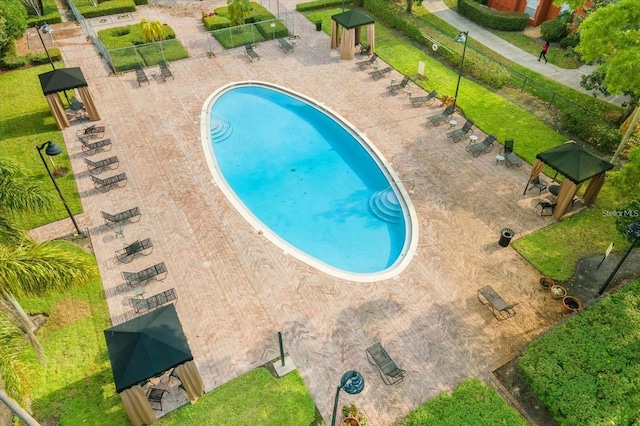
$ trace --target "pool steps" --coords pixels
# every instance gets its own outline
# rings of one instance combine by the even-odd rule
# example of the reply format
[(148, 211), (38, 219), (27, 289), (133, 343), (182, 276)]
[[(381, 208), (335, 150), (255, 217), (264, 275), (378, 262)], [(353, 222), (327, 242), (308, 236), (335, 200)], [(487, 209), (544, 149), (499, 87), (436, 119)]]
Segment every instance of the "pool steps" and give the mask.
[(232, 133), (233, 129), (230, 123), (220, 117), (211, 117), (211, 137), (213, 142), (216, 143), (221, 142), (228, 138)]
[(375, 192), (372, 194), (369, 200), (369, 208), (373, 215), (382, 220), (391, 223), (402, 223), (403, 213), (400, 204), (392, 188), (390, 187), (383, 190)]

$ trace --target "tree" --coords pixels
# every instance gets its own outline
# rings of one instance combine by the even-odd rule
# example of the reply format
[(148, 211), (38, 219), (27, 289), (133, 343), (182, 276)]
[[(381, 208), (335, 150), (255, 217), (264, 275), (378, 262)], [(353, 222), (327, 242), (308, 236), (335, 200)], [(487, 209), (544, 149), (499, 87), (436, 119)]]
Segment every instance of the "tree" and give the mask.
[(35, 243), (25, 231), (15, 226), (4, 214), (13, 211), (38, 211), (50, 205), (52, 199), (42, 187), (27, 180), (23, 171), (16, 164), (0, 159), (0, 330), (0, 383), (15, 400), (21, 390), (11, 378), (15, 371), (15, 335), (10, 332), (7, 324), (12, 324), (18, 330), (27, 335), (36, 352), (41, 356), (42, 350), (34, 333), (35, 326), (17, 300), (18, 297), (29, 295), (41, 296), (50, 292), (61, 291), (73, 285), (87, 282), (95, 273), (95, 267), (86, 257), (63, 249), (56, 242)]
[(0, 56), (4, 56), (4, 53), (11, 44), (13, 42), (23, 36), (27, 28), (27, 13), (23, 5), (17, 0), (0, 0)]
[(603, 82), (609, 92), (616, 94), (629, 92), (640, 96), (640, 80), (637, 76), (637, 66), (640, 62), (640, 3), (636, 0), (621, 0), (593, 11), (580, 25), (580, 42), (576, 49), (587, 62), (596, 61), (600, 63), (598, 70), (605, 75)]
[(251, 11), (251, 8), (249, 0), (228, 0), (228, 6), (229, 20), (232, 26), (240, 26), (245, 24), (245, 20), (249, 15)]
[(141, 26), (142, 37), (145, 42), (152, 42), (161, 41), (165, 39), (164, 28), (162, 24), (158, 20), (152, 21), (148, 21), (147, 19), (143, 19), (140, 24)]

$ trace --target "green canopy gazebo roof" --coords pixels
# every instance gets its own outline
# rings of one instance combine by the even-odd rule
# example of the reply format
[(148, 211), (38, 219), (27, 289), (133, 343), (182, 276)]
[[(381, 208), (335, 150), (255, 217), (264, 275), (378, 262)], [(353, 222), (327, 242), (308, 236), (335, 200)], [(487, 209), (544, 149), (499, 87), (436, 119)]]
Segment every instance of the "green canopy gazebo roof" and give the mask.
[(614, 167), (611, 163), (589, 152), (584, 148), (573, 142), (563, 144), (541, 153), (537, 154), (536, 158), (543, 162), (576, 184), (583, 182), (593, 177), (609, 170)]
[(39, 75), (41, 87), (44, 95), (46, 95), (82, 87), (86, 87), (88, 85), (80, 68), (77, 67), (73, 68), (66, 68), (58, 69), (45, 73)]
[(168, 370), (193, 359), (192, 355), (175, 309), (175, 305), (168, 305), (108, 329), (104, 331), (109, 356), (117, 392), (119, 393), (147, 379), (158, 375)]
[(357, 10), (350, 10), (333, 16), (330, 18), (340, 24), (343, 28), (350, 29), (374, 23), (374, 19), (363, 13)]

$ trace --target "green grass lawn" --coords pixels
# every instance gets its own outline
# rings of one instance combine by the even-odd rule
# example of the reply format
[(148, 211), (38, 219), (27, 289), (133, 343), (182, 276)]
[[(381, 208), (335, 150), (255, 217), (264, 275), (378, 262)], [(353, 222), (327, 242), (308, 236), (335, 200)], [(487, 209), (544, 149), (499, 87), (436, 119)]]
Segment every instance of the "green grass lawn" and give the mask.
[(402, 426), (424, 426), (428, 425), (441, 426), (458, 426), (462, 425), (485, 426), (505, 425), (512, 426), (525, 426), (529, 424), (515, 409), (508, 404), (491, 388), (480, 380), (472, 378), (460, 383), (451, 393), (447, 392), (442, 393), (411, 412), (402, 422)]
[[(4, 159), (13, 161), (22, 165), (34, 181), (55, 193), (54, 205), (50, 210), (37, 214), (26, 214), (13, 217), (14, 221), (23, 227), (29, 229), (68, 217), (65, 209), (57, 194), (35, 147), (51, 140), (63, 147), (63, 153), (53, 158), (57, 168), (64, 167), (71, 170), (68, 154), (62, 135), (56, 125), (40, 86), (38, 75), (52, 70), (49, 64), (30, 68), (7, 72), (0, 75), (0, 144)], [(69, 173), (56, 180), (66, 200), (74, 214), (83, 212), (73, 173)], [(69, 231), (73, 229), (70, 222)], [(61, 98), (65, 104), (67, 99)]]

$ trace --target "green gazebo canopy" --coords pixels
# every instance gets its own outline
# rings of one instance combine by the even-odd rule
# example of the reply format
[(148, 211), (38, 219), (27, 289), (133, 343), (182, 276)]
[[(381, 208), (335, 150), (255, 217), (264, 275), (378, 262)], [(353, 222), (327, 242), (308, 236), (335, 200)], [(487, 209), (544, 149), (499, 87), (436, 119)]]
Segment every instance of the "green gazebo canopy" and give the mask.
[(583, 182), (593, 177), (609, 170), (614, 167), (611, 163), (587, 151), (587, 150), (575, 143), (566, 143), (541, 153), (535, 157), (576, 184)]
[(174, 305), (168, 305), (108, 329), (104, 332), (116, 387), (118, 393), (149, 378), (156, 376), (168, 370), (193, 359), (191, 352), (177, 315)]
[(374, 23), (374, 19), (363, 13), (357, 10), (350, 10), (330, 17), (344, 28), (350, 29)]
[(87, 86), (87, 83), (80, 68), (76, 67), (74, 68), (65, 68), (59, 69), (38, 75), (44, 96), (50, 94)]

